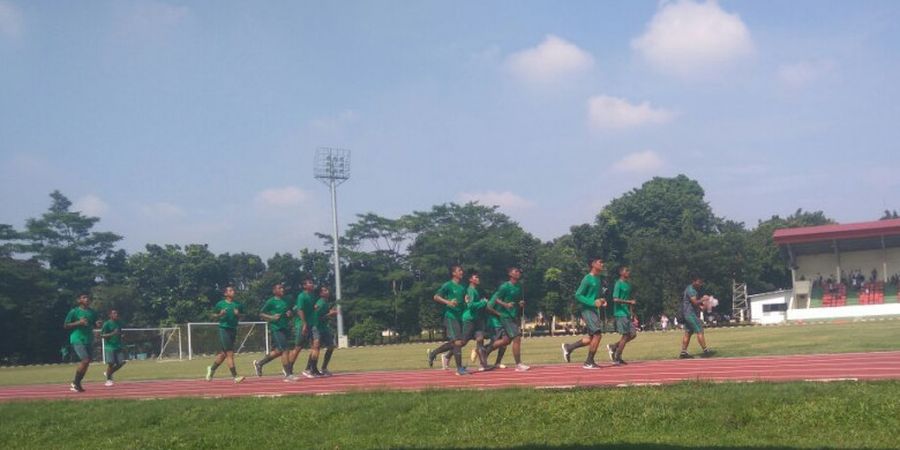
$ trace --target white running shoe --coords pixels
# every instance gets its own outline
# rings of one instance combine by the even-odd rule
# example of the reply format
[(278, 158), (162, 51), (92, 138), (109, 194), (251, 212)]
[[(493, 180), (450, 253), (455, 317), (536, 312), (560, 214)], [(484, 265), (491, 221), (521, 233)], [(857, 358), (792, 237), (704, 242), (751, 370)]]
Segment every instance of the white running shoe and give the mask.
[(233, 380), (234, 384), (238, 384), (244, 381), (245, 377), (243, 376), (237, 376), (233, 378)]
[(109, 387), (115, 386), (113, 380), (109, 379), (107, 379), (104, 384), (104, 386)]
[(571, 362), (571, 352), (569, 352), (565, 343), (564, 342), (561, 346), (564, 361), (568, 363)]
[(494, 366), (498, 368), (499, 369), (506, 369), (507, 367), (506, 365), (501, 363), (502, 364), (498, 364)]
[(302, 370), (302, 375), (307, 378), (315, 378), (316, 376), (314, 373), (308, 370), (304, 370), (303, 372)]
[(294, 382), (298, 380), (298, 379), (295, 375), (291, 374), (292, 375), (288, 375), (283, 378), (283, 382)]
[(518, 363), (517, 365), (516, 363), (515, 371), (520, 372), (524, 372), (529, 370), (530, 368), (530, 366), (528, 366), (522, 363)]
[(608, 351), (609, 357), (611, 361), (616, 362), (615, 353), (615, 352), (617, 348), (612, 345), (614, 344), (607, 344), (606, 346)]

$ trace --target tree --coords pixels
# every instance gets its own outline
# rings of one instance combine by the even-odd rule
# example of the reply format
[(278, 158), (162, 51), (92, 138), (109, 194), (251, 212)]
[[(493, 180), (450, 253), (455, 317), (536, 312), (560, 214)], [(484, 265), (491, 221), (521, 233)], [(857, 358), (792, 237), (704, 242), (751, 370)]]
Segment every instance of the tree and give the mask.
[(93, 217), (87, 217), (78, 212), (70, 211), (71, 202), (57, 190), (50, 194), (52, 203), (48, 211), (37, 219), (28, 219), (22, 239), (27, 242), (22, 248), (22, 252), (32, 254), (34, 258), (47, 265), (54, 280), (61, 290), (61, 295), (66, 298), (74, 297), (76, 293), (88, 290), (107, 274), (107, 269), (103, 263), (108, 259), (115, 259), (115, 244), (123, 237), (109, 232), (95, 232), (91, 230), (100, 219)]

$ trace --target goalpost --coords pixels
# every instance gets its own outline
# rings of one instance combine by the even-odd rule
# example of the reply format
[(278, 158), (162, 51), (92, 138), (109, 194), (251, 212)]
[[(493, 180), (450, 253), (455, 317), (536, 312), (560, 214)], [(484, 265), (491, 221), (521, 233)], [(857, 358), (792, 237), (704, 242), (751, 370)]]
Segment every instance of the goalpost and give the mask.
[[(183, 360), (182, 334), (180, 327), (161, 327), (159, 328), (122, 328), (121, 333), (122, 351), (124, 351), (128, 360), (145, 360), (154, 359), (158, 361), (173, 359)], [(100, 348), (103, 361), (106, 364), (106, 339), (100, 339)]]
[[(218, 322), (191, 322), (186, 324), (187, 332), (187, 345), (188, 359), (192, 360), (195, 356), (207, 355), (213, 355), (219, 352), (218, 327)], [(235, 342), (235, 353), (248, 352), (269, 352), (269, 331), (268, 322), (239, 322)]]

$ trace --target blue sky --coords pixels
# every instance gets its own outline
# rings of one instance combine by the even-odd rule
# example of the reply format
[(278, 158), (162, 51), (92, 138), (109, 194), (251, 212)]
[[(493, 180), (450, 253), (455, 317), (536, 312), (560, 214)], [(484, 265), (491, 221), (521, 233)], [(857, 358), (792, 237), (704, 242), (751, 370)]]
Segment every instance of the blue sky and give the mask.
[(329, 191), (312, 177), (313, 154), (320, 145), (352, 150), (353, 177), (338, 190), (342, 224), (367, 211), (393, 217), (444, 202), (474, 200), (495, 204), (543, 240), (563, 235), (572, 225), (591, 221), (604, 204), (653, 176), (683, 173), (700, 180), (716, 213), (754, 226), (757, 220), (802, 209), (820, 210), (842, 222), (875, 220), (884, 208), (900, 209), (900, 167), (897, 163), (900, 107), (900, 2), (745, 1), (493, 2), (253, 2), (132, 0), (77, 2), (0, 0), (0, 222), (18, 226), (47, 209), (50, 191), (60, 188), (83, 212), (103, 218), (100, 228), (124, 234), (123, 248), (134, 252), (147, 243), (209, 243), (213, 251), (269, 254), (320, 246), (313, 232), (330, 230)]

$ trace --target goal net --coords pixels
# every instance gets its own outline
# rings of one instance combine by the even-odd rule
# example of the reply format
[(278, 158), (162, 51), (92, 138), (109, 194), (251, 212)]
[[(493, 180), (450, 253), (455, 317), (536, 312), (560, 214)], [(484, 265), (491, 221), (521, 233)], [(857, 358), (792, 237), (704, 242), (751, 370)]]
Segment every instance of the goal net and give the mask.
[[(127, 360), (175, 360), (182, 359), (184, 350), (181, 329), (177, 327), (164, 327), (160, 328), (122, 328), (121, 333), (121, 348)], [(106, 339), (97, 339), (100, 353), (104, 362), (106, 362)]]
[[(197, 357), (214, 355), (220, 351), (220, 346), (218, 334), (218, 323), (212, 322), (195, 323), (187, 323), (187, 346), (188, 360)], [(235, 353), (268, 353), (269, 349), (268, 324), (264, 322), (240, 322), (237, 329), (235, 344)]]

